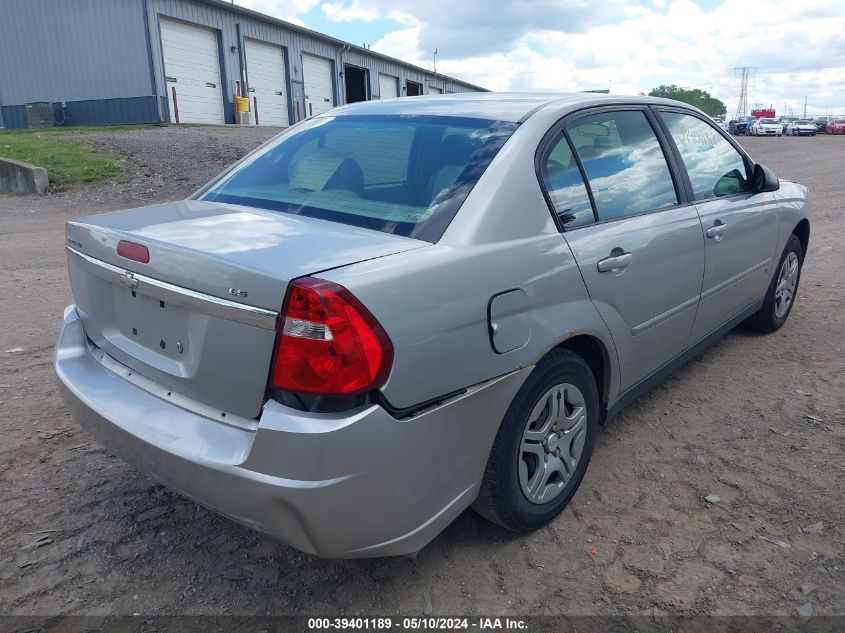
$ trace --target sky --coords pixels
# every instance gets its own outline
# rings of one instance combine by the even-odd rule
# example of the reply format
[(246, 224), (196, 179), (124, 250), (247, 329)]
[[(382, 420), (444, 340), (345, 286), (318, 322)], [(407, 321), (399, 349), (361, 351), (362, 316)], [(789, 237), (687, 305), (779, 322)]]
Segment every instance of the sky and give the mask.
[(749, 66), (756, 68), (748, 90), (748, 108), (773, 106), (779, 114), (803, 115), (806, 97), (808, 115), (845, 114), (845, 3), (840, 0), (768, 0), (764, 4), (740, 0), (509, 0), (235, 0), (236, 4), (278, 17), (332, 36), (431, 69), (435, 48), (437, 71), (496, 91), (561, 92), (609, 88), (613, 94), (639, 94), (665, 83), (702, 89), (725, 102), (730, 117), (736, 110), (740, 87), (736, 67)]

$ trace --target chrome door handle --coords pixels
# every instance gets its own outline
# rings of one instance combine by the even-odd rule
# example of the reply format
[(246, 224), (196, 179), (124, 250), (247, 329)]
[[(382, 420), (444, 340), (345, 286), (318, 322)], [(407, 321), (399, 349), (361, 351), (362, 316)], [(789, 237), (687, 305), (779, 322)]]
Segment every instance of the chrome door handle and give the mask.
[(723, 224), (722, 222), (717, 220), (715, 224), (711, 227), (707, 229), (706, 234), (708, 238), (714, 238), (718, 240), (722, 237), (725, 232), (727, 225)]
[(609, 272), (625, 268), (631, 263), (633, 256), (631, 253), (624, 253), (622, 254), (608, 257), (597, 262), (597, 267), (599, 272)]

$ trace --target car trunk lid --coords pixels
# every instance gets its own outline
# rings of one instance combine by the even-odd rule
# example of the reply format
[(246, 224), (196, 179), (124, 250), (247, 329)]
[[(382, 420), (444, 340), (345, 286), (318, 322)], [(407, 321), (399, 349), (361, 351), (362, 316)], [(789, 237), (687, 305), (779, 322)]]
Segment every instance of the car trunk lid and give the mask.
[[(262, 407), (276, 334), (276, 321), (289, 281), (302, 276), (424, 246), (426, 242), (321, 220), (226, 204), (189, 200), (78, 219), (67, 224), (68, 265), (74, 298), (89, 340), (128, 368), (184, 396), (237, 416), (256, 417)], [(121, 240), (141, 245), (149, 251), (148, 264), (116, 254)]]

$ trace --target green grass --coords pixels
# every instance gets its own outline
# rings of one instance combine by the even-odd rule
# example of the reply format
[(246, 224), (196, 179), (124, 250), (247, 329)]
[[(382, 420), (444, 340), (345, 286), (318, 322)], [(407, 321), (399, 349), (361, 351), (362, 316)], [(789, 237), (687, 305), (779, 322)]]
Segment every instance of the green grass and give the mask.
[(63, 186), (79, 182), (95, 182), (109, 179), (121, 173), (122, 169), (121, 160), (117, 157), (99, 151), (74, 139), (74, 134), (80, 132), (120, 132), (138, 129), (138, 126), (116, 126), (100, 127), (80, 126), (80, 127), (14, 130), (0, 130), (0, 157), (5, 157), (39, 166), (47, 169), (51, 185)]

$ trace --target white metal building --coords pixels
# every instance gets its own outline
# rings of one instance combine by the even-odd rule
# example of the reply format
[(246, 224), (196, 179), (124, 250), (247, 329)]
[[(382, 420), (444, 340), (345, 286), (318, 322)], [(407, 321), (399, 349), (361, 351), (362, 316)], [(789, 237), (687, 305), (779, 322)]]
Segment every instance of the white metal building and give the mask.
[(29, 127), (36, 109), (52, 111), (55, 124), (103, 124), (168, 122), (222, 124), (236, 121), (234, 97), (238, 95), (250, 98), (250, 120), (253, 124), (283, 126), (342, 104), (364, 100), (452, 92), (480, 91), (484, 89), (220, 0), (3, 0), (0, 21), (0, 127)]

